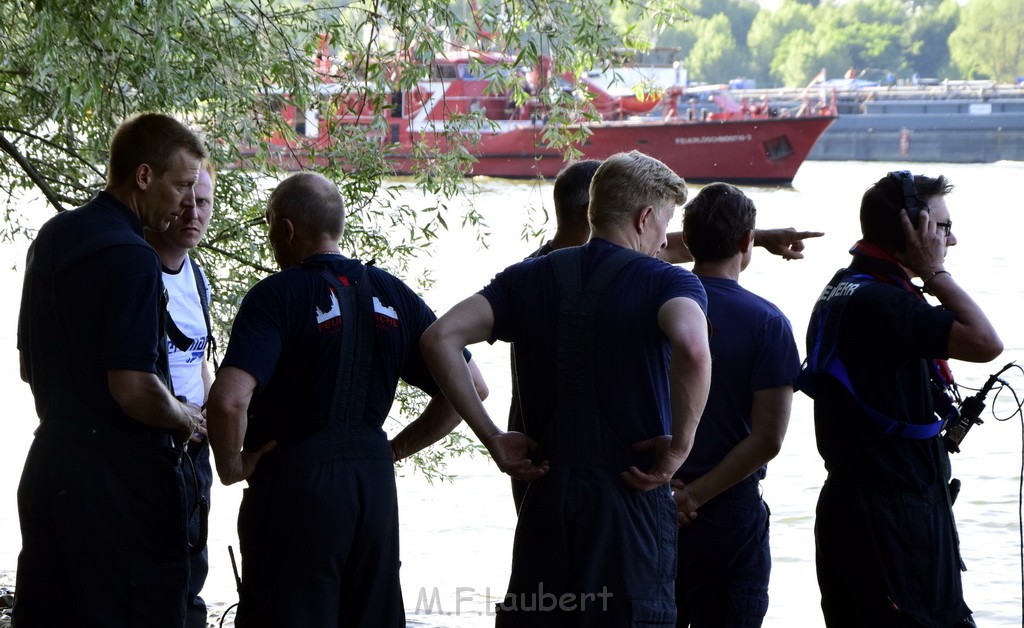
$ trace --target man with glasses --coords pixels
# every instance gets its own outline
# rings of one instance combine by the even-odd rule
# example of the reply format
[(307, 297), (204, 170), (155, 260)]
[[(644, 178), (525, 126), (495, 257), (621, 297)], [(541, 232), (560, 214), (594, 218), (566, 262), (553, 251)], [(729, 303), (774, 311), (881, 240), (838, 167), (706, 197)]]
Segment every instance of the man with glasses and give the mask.
[[(816, 441), (828, 474), (818, 500), (815, 529), (817, 573), (825, 622), (830, 626), (973, 626), (972, 613), (964, 601), (960, 573), (962, 566), (952, 508), (950, 457), (939, 434), (954, 408), (951, 398), (952, 377), (945, 359), (952, 358), (973, 362), (993, 361), (1002, 351), (1002, 342), (984, 313), (945, 267), (947, 249), (957, 243), (945, 198), (953, 187), (944, 176), (933, 177), (893, 171), (869, 187), (862, 199), (860, 213), (863, 238), (852, 247), (853, 262), (834, 276), (816, 302), (807, 334), (807, 364), (799, 386), (814, 398)], [(939, 305), (929, 303), (926, 294), (938, 299)]]

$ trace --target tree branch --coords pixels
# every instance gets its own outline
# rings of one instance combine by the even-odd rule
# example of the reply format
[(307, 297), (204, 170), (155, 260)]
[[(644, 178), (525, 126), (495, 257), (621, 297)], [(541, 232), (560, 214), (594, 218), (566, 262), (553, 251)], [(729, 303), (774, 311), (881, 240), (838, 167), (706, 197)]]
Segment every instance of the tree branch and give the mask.
[(59, 212), (66, 211), (60, 200), (60, 196), (56, 192), (41, 175), (27, 158), (2, 134), (0, 134), (0, 149), (12, 157), (29, 178), (44, 195), (52, 206)]
[(230, 241), (240, 234), (247, 232), (249, 228), (266, 222), (264, 217), (251, 219), (214, 234), (207, 233), (205, 242), (209, 245), (219, 242)]
[(246, 258), (225, 249), (204, 243), (200, 243), (199, 247), (210, 251), (232, 260), (246, 267), (256, 270), (268, 273), (274, 273), (278, 270), (254, 262), (252, 258)]
[[(64, 153), (74, 158), (76, 161), (90, 170), (100, 179), (104, 178), (104, 172), (97, 168), (94, 163), (88, 160), (71, 147), (65, 144), (60, 144), (30, 131), (28, 129), (5, 126), (0, 126), (0, 134), (7, 133), (13, 133), (39, 143), (53, 149)], [(30, 125), (33, 127), (41, 126), (41, 123)], [(78, 188), (87, 191), (87, 188)]]

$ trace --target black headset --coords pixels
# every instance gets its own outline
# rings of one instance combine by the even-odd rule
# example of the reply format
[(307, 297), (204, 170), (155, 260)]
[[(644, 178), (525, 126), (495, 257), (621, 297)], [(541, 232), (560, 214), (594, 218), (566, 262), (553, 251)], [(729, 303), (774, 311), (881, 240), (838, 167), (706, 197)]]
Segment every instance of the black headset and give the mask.
[(894, 180), (901, 190), (903, 195), (906, 209), (912, 225), (917, 226), (918, 217), (922, 209), (923, 204), (918, 196), (913, 174), (907, 170), (891, 171), (887, 175), (890, 179)]

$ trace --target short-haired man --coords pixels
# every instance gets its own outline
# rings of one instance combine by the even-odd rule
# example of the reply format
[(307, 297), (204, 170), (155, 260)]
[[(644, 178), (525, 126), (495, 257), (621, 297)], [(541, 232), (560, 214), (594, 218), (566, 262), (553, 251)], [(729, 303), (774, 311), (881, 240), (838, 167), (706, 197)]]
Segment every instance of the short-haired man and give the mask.
[(683, 234), (694, 260), (693, 269), (707, 292), (711, 337), (712, 374), (709, 397), (695, 435), (693, 448), (672, 482), (680, 513), (679, 556), (676, 590), (679, 626), (760, 626), (767, 609), (770, 568), (768, 509), (761, 496), (760, 481), (766, 475), (766, 464), (778, 454), (788, 425), (795, 381), (801, 364), (790, 323), (777, 306), (739, 286), (739, 276), (751, 261), (756, 210), (753, 202), (736, 187), (720, 182), (704, 187), (684, 208)]
[[(321, 175), (298, 172), (276, 186), (267, 204), (269, 239), (281, 271), (259, 282), (246, 295), (235, 319), (225, 357), (211, 391), (208, 409), (210, 437), (218, 473), (225, 485), (248, 479), (238, 518), (243, 578), (236, 622), (237, 626), (347, 626), (373, 628), (405, 626), (399, 575), (398, 514), (393, 461), (412, 454), (450, 432), (460, 420), (438, 389), (419, 353), (419, 337), (436, 318), (425, 302), (400, 280), (377, 267), (341, 256), (339, 242), (344, 230), (344, 203), (336, 185)], [(383, 428), (400, 378), (433, 396), (423, 413), (389, 443)], [(474, 395), (486, 396), (486, 389), (472, 361), (468, 367), (474, 374)]]
[[(590, 199), (590, 184), (601, 160), (588, 159), (573, 162), (565, 167), (556, 177), (553, 188), (553, 202), (556, 220), (556, 231), (552, 238), (531, 254), (529, 258), (540, 257), (558, 249), (585, 244), (591, 237), (591, 227), (588, 214)], [(755, 244), (787, 260), (803, 258), (804, 239), (819, 237), (824, 233), (811, 231), (798, 231), (792, 228), (755, 230)], [(684, 242), (681, 231), (667, 234), (667, 246), (657, 253), (657, 257), (671, 263), (683, 263), (694, 261)], [(512, 380), (512, 396), (509, 415), (509, 431), (523, 431), (514, 353), (511, 358)], [(511, 481), (514, 504), (518, 512), (529, 483), (513, 477)]]
[[(162, 232), (146, 230), (145, 237), (160, 257), (163, 283), (167, 293), (167, 348), (171, 382), (175, 395), (183, 397), (193, 404), (204, 406), (213, 378), (206, 356), (213, 339), (209, 315), (210, 285), (202, 269), (188, 253), (203, 239), (212, 216), (215, 185), (215, 172), (209, 160), (204, 158), (194, 189), (195, 202), (193, 207), (183, 212)], [(207, 607), (200, 595), (208, 573), (208, 554), (204, 534), (210, 504), (212, 477), (209, 447), (206, 439), (195, 437), (189, 442), (182, 468), (184, 473), (191, 563), (186, 628), (205, 628), (207, 624)]]
[[(817, 504), (815, 531), (817, 573), (825, 622), (830, 626), (974, 626), (970, 611), (963, 598), (960, 555), (949, 487), (951, 472), (949, 455), (939, 434), (951, 406), (948, 390), (952, 381), (946, 358), (985, 363), (1002, 353), (1002, 341), (981, 309), (943, 266), (948, 248), (957, 243), (945, 197), (953, 189), (945, 177), (930, 177), (899, 170), (876, 181), (863, 195), (859, 212), (863, 238), (853, 246), (851, 265), (837, 272), (816, 301), (807, 333), (807, 368), (800, 381), (801, 389), (813, 395), (816, 442), (828, 473)], [(940, 301), (938, 307), (926, 301), (926, 292)], [(910, 283), (915, 276), (922, 280), (922, 287)]]
[(23, 626), (144, 626), (180, 628), (184, 622), (189, 566), (180, 463), (183, 443), (202, 428), (200, 407), (176, 400), (168, 388), (166, 355), (162, 343), (163, 296), (160, 259), (143, 237), (143, 227), (162, 232), (179, 215), (193, 210), (195, 185), (206, 149), (196, 134), (172, 117), (148, 112), (125, 120), (111, 137), (107, 188), (83, 206), (51, 218), (40, 230), (28, 253), (18, 332), (23, 379), (31, 385), (40, 422), (25, 464), (18, 495), (23, 545), (18, 567), (14, 621)]
[[(598, 167), (591, 185), (590, 221), (594, 230), (589, 243), (525, 261), (503, 270), (485, 289), (456, 305), (425, 332), (421, 342), (426, 360), (444, 392), (491, 453), (500, 469), (518, 478), (533, 481), (520, 508), (507, 598), (498, 608), (498, 626), (544, 626), (569, 621), (591, 625), (630, 625), (674, 619), (675, 511), (667, 483), (686, 456), (707, 394), (710, 371), (704, 291), (691, 272), (653, 258), (666, 244), (666, 231), (676, 206), (686, 201), (686, 184), (661, 162), (635, 151), (611, 156)], [(514, 342), (525, 433), (501, 432), (476, 396), (461, 354), (466, 345), (496, 339)], [(660, 443), (654, 455), (634, 452), (636, 442)], [(531, 442), (537, 443), (533, 461), (529, 458)]]

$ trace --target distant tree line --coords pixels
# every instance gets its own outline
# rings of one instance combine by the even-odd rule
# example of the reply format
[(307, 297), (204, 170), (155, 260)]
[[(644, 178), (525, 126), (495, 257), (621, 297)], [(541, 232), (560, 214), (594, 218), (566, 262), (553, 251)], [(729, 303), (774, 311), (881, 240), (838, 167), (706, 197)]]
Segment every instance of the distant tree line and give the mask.
[(806, 85), (824, 68), (828, 78), (845, 77), (852, 67), (857, 76), (874, 80), (909, 80), (912, 76), (935, 78), (989, 79), (1001, 82), (1014, 82), (1024, 75), (1024, 0), (891, 0), (784, 0), (776, 10), (761, 9), (757, 0), (687, 0), (688, 13), (658, 29), (652, 24), (645, 25), (642, 9), (634, 5), (619, 5), (610, 16), (619, 29), (648, 28), (652, 46), (676, 48), (691, 81), (717, 83), (740, 77), (755, 79), (759, 87)]

